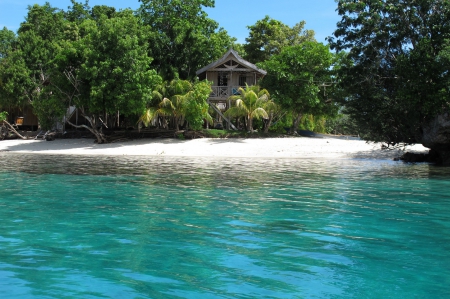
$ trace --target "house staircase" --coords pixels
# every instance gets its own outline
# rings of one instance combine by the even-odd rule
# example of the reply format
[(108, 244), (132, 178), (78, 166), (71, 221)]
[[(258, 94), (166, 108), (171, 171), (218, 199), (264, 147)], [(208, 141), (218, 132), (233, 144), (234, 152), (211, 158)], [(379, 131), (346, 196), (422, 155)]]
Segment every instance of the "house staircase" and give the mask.
[(237, 129), (228, 118), (224, 116), (224, 115), (221, 111), (215, 104), (209, 103), (210, 106), (222, 117), (233, 130), (237, 130)]

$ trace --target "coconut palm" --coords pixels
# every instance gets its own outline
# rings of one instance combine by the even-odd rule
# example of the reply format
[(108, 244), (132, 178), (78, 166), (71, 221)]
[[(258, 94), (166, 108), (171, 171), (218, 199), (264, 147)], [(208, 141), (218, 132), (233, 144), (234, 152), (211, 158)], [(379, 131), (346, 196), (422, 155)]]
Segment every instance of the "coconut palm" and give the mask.
[[(141, 122), (146, 126), (158, 117), (172, 117), (174, 128), (178, 131), (180, 125), (184, 122), (187, 114), (188, 118), (194, 113), (191, 108), (193, 103), (197, 101), (197, 107), (199, 107), (199, 111), (194, 111), (199, 115), (208, 121), (212, 119), (208, 112), (204, 107), (207, 106), (206, 99), (210, 92), (210, 88), (209, 85), (202, 82), (198, 82), (194, 84), (186, 80), (175, 79), (167, 83), (167, 82), (161, 86), (154, 92), (152, 104), (148, 107), (138, 121)], [(198, 102), (204, 102), (204, 105), (198, 104)]]
[(281, 112), (282, 112), (281, 107), (271, 100), (268, 100), (264, 105), (263, 109), (264, 108), (268, 115), (268, 119), (266, 119), (264, 128), (264, 132), (267, 133), (273, 122), (273, 120), (280, 116)]
[(149, 106), (140, 117), (139, 122), (141, 122), (146, 126), (147, 126), (158, 117), (172, 117), (173, 123), (176, 130), (178, 130), (180, 124), (184, 118), (184, 112), (187, 98), (184, 95), (192, 89), (192, 84), (188, 81), (176, 78), (169, 82), (165, 82), (156, 88), (152, 96), (152, 100), (149, 104)]
[(167, 82), (164, 82), (155, 87), (156, 88), (152, 91), (152, 95), (151, 100), (147, 103), (147, 107), (143, 113), (140, 117), (138, 121), (139, 127), (143, 124), (147, 127), (159, 116), (158, 112), (159, 104), (164, 98), (164, 94), (165, 95), (167, 91), (166, 90)]
[(245, 88), (240, 87), (238, 90), (239, 94), (230, 97), (234, 104), (234, 106), (230, 108), (225, 112), (225, 116), (234, 117), (245, 117), (247, 126), (247, 130), (251, 132), (253, 131), (253, 119), (259, 119), (261, 118), (266, 119), (270, 118), (265, 108), (267, 108), (274, 103), (270, 99), (270, 94), (266, 89), (262, 89), (258, 86), (248, 86), (247, 83)]

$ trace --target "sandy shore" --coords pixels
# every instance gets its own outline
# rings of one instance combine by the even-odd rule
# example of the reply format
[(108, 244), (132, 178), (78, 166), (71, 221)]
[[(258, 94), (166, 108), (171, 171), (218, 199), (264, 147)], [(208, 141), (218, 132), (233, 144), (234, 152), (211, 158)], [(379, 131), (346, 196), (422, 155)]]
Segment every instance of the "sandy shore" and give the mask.
[[(0, 152), (8, 152), (42, 154), (87, 155), (109, 155), (113, 156), (126, 155), (161, 156), (206, 157), (259, 157), (282, 158), (347, 158), (370, 159), (392, 159), (400, 156), (403, 152), (397, 149), (393, 150), (382, 150), (380, 144), (364, 142), (366, 141), (296, 137), (290, 138), (242, 139), (209, 139), (209, 138), (189, 140), (163, 139), (145, 139), (108, 144), (95, 144), (92, 139), (64, 139), (52, 141), (34, 140), (8, 140), (0, 141)], [(429, 150), (421, 145), (407, 146), (405, 151), (425, 153)]]

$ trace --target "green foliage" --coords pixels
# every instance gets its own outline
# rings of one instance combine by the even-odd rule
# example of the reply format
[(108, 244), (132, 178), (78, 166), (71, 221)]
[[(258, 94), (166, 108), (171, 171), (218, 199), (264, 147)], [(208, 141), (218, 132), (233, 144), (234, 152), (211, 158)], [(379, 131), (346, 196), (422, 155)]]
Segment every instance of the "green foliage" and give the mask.
[(186, 120), (192, 130), (198, 130), (202, 128), (204, 120), (213, 121), (208, 112), (208, 105), (206, 101), (210, 93), (210, 82), (204, 81), (192, 83), (186, 80), (182, 80), (177, 78), (169, 82), (159, 85), (158, 89), (153, 93), (153, 97), (144, 113), (140, 117), (139, 121), (143, 123), (146, 127), (154, 120), (159, 117), (167, 118), (168, 117), (172, 118), (175, 129), (178, 130), (180, 125)]
[(238, 95), (231, 96), (230, 98), (233, 102), (235, 104), (225, 112), (225, 116), (236, 117), (245, 117), (247, 125), (247, 131), (253, 132), (253, 119), (262, 119), (260, 118), (268, 119), (269, 117), (267, 111), (264, 109), (271, 104), (270, 95), (268, 91), (257, 86), (248, 86), (247, 84), (245, 88), (240, 87), (238, 90)]
[(244, 44), (237, 43), (233, 43), (231, 47), (231, 48), (237, 52), (239, 56), (244, 57), (248, 56), (247, 55), (246, 52), (244, 48)]
[(161, 82), (161, 78), (150, 67), (152, 60), (148, 55), (149, 28), (143, 25), (131, 10), (116, 12), (114, 8), (105, 6), (94, 6), (91, 10), (87, 3), (83, 5), (72, 1), (73, 5), (67, 12), (51, 7), (50, 4), (30, 6), (25, 22), (21, 24), (13, 50), (9, 50), (8, 55), (0, 61), (0, 93), (3, 104), (18, 105), (25, 102), (31, 103), (43, 129), (48, 128), (58, 119), (62, 119), (68, 105), (75, 105), (92, 121), (101, 114), (115, 114), (118, 110), (124, 116), (139, 114), (143, 111), (151, 98), (154, 86)]
[(298, 23), (291, 28), (279, 21), (272, 19), (267, 15), (264, 19), (257, 21), (255, 25), (248, 26), (249, 32), (249, 37), (245, 39), (247, 43), (243, 45), (245, 53), (242, 55), (245, 59), (254, 63), (266, 61), (274, 54), (280, 54), (283, 49), (289, 46), (299, 45), (300, 44), (307, 41), (315, 41), (314, 36), (314, 31), (304, 29), (305, 23), (304, 21)]
[(5, 58), (10, 51), (12, 50), (14, 43), (16, 40), (16, 36), (13, 31), (8, 30), (6, 27), (2, 27), (4, 28), (0, 31), (0, 59)]
[(191, 129), (195, 130), (199, 130), (203, 127), (204, 119), (212, 124), (212, 118), (208, 112), (209, 106), (207, 102), (207, 98), (209, 97), (211, 90), (211, 83), (206, 81), (200, 81), (202, 82), (197, 82), (193, 85), (193, 89), (186, 94), (187, 99), (186, 112), (186, 119), (188, 122)]
[(65, 17), (68, 21), (77, 25), (81, 23), (85, 20), (91, 18), (91, 11), (89, 5), (88, 0), (86, 0), (84, 4), (82, 3), (76, 2), (76, 0), (70, 0), (72, 4), (72, 7), (68, 7), (67, 11), (65, 13)]
[(338, 11), (342, 18), (338, 24), (333, 38), (329, 38), (330, 46), (338, 51), (348, 50), (348, 61), (344, 62), (339, 73), (341, 87), (348, 96), (342, 103), (346, 106), (347, 112), (356, 122), (365, 138), (375, 141), (382, 141), (392, 144), (402, 142), (411, 143), (421, 141), (421, 126), (449, 105), (448, 97), (449, 65), (445, 60), (446, 41), (450, 36), (450, 5), (449, 1), (431, 0), (415, 1), (411, 0), (361, 1), (339, 0)]
[(11, 52), (4, 58), (0, 60), (0, 105), (5, 106), (21, 105), (27, 102), (35, 89), (35, 86), (30, 75), (30, 71), (27, 67), (21, 51), (17, 50)]
[[(333, 64), (336, 61), (326, 45), (315, 42), (305, 42), (300, 45), (285, 48), (280, 54), (274, 55), (267, 61), (259, 64), (263, 69), (267, 70), (268, 74), (261, 82), (262, 86), (271, 91), (275, 102), (281, 106), (284, 110), (291, 111), (295, 116), (292, 127), (292, 131), (296, 130), (303, 114), (311, 114), (316, 116), (325, 115), (332, 115), (337, 112), (337, 106), (333, 104), (331, 99), (333, 87), (331, 83), (333, 79)], [(325, 91), (323, 85), (329, 85), (329, 89)]]
[(189, 1), (173, 0), (141, 0), (142, 4), (137, 14), (149, 28), (153, 31), (152, 36), (149, 40), (151, 45), (150, 52), (150, 56), (154, 58), (152, 65), (159, 72), (161, 76), (167, 80), (171, 80), (178, 77), (182, 79), (193, 79), (197, 70), (220, 57), (236, 40), (231, 38), (225, 30), (218, 28), (218, 23), (207, 17), (207, 14), (203, 11), (203, 7), (214, 7), (214, 0), (193, 0)]
[(148, 57), (147, 28), (141, 25), (131, 11), (125, 10), (112, 19), (103, 14), (98, 21), (87, 20), (80, 25), (87, 35), (80, 41), (79, 45), (84, 60), (80, 67), (79, 74), (87, 83), (87, 95), (78, 99), (78, 106), (88, 106), (91, 113), (114, 113), (118, 111), (125, 115), (140, 114), (144, 109), (146, 104), (151, 98), (153, 87), (160, 83), (160, 78), (155, 71), (150, 69), (151, 58)]
[(7, 120), (8, 113), (6, 111), (2, 111), (1, 113), (0, 111), (0, 122), (3, 122), (1, 121)]
[(322, 133), (327, 133), (326, 124), (326, 118), (323, 116), (316, 116), (309, 114), (303, 116), (301, 120), (299, 125), (299, 129), (313, 131), (313, 132)]
[(292, 113), (288, 111), (284, 111), (286, 112), (282, 114), (280, 118), (273, 123), (270, 129), (270, 131), (284, 134), (287, 133), (287, 129), (288, 129), (293, 126), (292, 125), (294, 118)]
[[(59, 10), (47, 3), (42, 6), (37, 5), (29, 6), (27, 16), (18, 31), (18, 35), (5, 58), (0, 61), (0, 80), (2, 83), (0, 87), (0, 93), (2, 96), (2, 105), (7, 104), (11, 106), (28, 103), (32, 104), (37, 99), (49, 98), (52, 93), (52, 88), (50, 79), (54, 66), (53, 59), (58, 51), (59, 47), (58, 43), (65, 37), (64, 31), (67, 23), (64, 19), (64, 14)], [(39, 119), (43, 119), (48, 116), (46, 111), (38, 109), (36, 113)], [(47, 108), (51, 107), (50, 103)], [(50, 109), (49, 113), (54, 110)]]
[(203, 136), (209, 138), (260, 138), (269, 137), (274, 138), (282, 136), (285, 136), (284, 131), (279, 133), (277, 132), (268, 132), (270, 133), (262, 132), (252, 132), (242, 131), (228, 130), (208, 129), (204, 129), (201, 131)]
[(333, 134), (338, 135), (360, 135), (360, 130), (357, 124), (350, 115), (346, 114), (344, 110), (344, 112), (338, 114), (336, 117), (327, 119), (325, 125), (325, 133)]
[(41, 129), (46, 130), (51, 130), (59, 120), (60, 123), (64, 114), (67, 108), (63, 101), (56, 97), (49, 95), (43, 94), (39, 97), (36, 97), (32, 103), (33, 110), (35, 115), (38, 116)]

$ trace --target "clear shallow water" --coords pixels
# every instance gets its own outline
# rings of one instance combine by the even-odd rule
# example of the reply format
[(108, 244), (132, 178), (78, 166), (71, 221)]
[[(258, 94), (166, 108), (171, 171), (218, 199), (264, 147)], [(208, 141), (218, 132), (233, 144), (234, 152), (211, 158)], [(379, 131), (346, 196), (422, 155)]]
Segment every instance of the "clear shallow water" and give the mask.
[(450, 298), (450, 169), (425, 165), (410, 165), (387, 161), (231, 159), (227, 160), (135, 157), (62, 157), (22, 155), (0, 152), (0, 298)]

